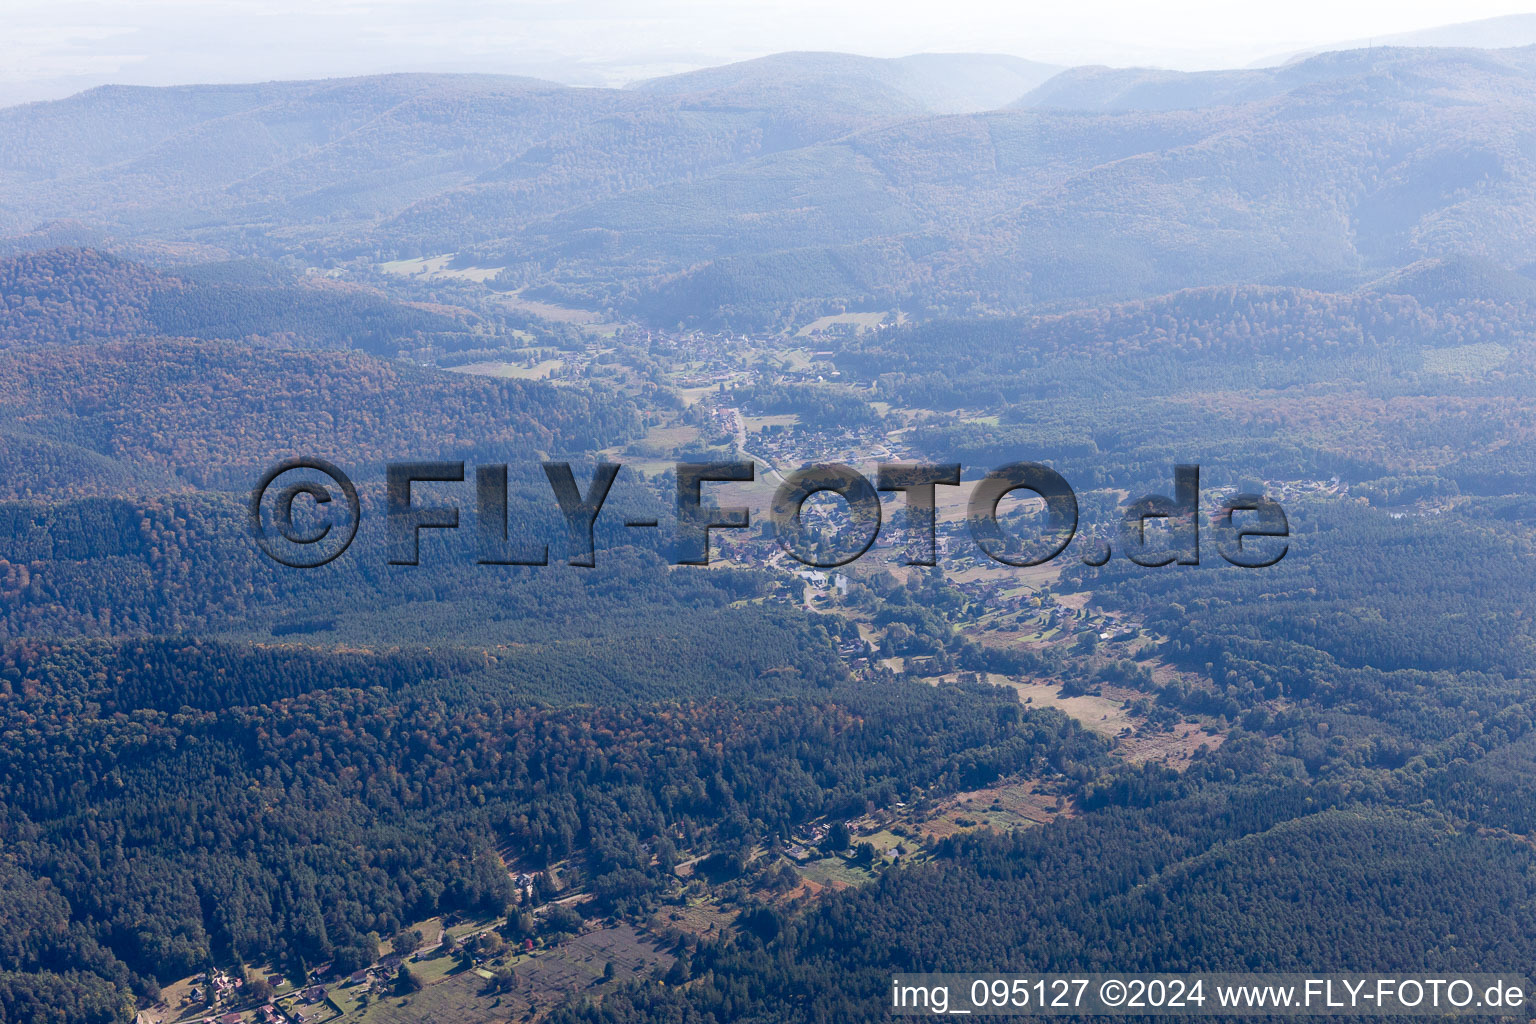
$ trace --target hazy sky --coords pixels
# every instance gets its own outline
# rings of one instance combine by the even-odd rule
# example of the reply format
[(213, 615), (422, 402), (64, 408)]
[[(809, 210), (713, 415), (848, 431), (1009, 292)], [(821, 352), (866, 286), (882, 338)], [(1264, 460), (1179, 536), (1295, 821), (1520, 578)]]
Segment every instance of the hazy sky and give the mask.
[(1187, 69), (1245, 65), (1257, 59), (1330, 42), (1368, 38), (1529, 10), (1536, 4), (1487, 0), (1402, 0), (1364, 4), (1319, 0), (1255, 3), (1250, 0), (1050, 0), (751, 0), (633, 0), (0, 0), (0, 104), (60, 96), (104, 82), (156, 84), (334, 76), (385, 71), (462, 70), (532, 74), (580, 84), (608, 84), (791, 49), (830, 49), (888, 57), (923, 51), (1002, 52), (1055, 63), (1151, 64)]

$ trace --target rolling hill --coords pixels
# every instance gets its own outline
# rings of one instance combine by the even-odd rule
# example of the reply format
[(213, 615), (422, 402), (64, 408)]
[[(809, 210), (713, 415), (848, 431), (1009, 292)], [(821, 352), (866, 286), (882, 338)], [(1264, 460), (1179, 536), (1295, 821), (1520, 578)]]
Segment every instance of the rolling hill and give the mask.
[(253, 261), (190, 265), (162, 271), (96, 249), (64, 247), (0, 258), (0, 348), (35, 342), (96, 342), (136, 335), (255, 341), (298, 348), (355, 349), (386, 356), (433, 341), (445, 345), (491, 328), (465, 309), (429, 308), (397, 302), (374, 291), (316, 276), (298, 277)]
[(0, 112), (0, 207), (11, 224), (31, 226), (67, 217), (123, 237), (216, 247), (238, 255), (326, 257), (356, 264), (449, 252), (501, 272), (495, 287), (527, 289), (530, 297), (669, 324), (685, 320), (771, 327), (803, 313), (866, 308), (964, 314), (1058, 308), (1236, 281), (1349, 289), (1419, 260), (1467, 254), (1511, 269), (1536, 261), (1536, 51), (1374, 49), (1327, 54), (1283, 68), (1196, 74), (1078, 68), (1027, 90), (1007, 109), (943, 115), (935, 110), (988, 104), (1044, 69), (984, 56), (929, 56), (885, 62), (830, 54), (791, 54), (653, 81), (629, 90), (573, 89), (530, 80), (466, 76), (409, 76), (205, 89), (107, 89)]
[(1376, 46), (1423, 47), (1460, 47), (1498, 49), (1536, 44), (1536, 14), (1525, 13), (1500, 16), (1330, 44), (1267, 58), (1255, 63), (1254, 67), (1286, 63), (1327, 51), (1366, 48)]

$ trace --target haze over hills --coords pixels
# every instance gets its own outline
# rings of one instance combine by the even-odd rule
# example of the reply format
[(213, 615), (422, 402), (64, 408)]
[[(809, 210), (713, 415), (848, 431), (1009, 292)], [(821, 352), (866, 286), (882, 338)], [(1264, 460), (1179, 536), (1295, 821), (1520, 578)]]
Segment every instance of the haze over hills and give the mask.
[[(1011, 309), (1241, 280), (1294, 281), (1352, 277), (1468, 246), (1513, 266), (1530, 262), (1531, 183), (1529, 155), (1533, 55), (1528, 51), (1360, 51), (1323, 56), (1285, 73), (1269, 98), (1184, 111), (1130, 111), (1106, 114), (1019, 110), (960, 117), (913, 119), (731, 167), (708, 178), (621, 196), (532, 224), (484, 256), (491, 265), (533, 259), (567, 276), (571, 301), (623, 304), (624, 292), (582, 292), (578, 277), (624, 280), (646, 272), (633, 306), (650, 311), (750, 306), (755, 295), (813, 295), (875, 305), (898, 303)], [(588, 252), (561, 251), (562, 239), (590, 238)], [(1368, 109), (1377, 116), (1344, 122), (1351, 112)]]
[[(1430, 63), (1436, 60), (1431, 51), (1419, 52), (1416, 58), (1384, 48), (1328, 52), (1278, 67), (1191, 72), (1154, 68), (1079, 67), (1065, 70), (1018, 99), (1012, 106), (1021, 109), (1069, 110), (1089, 112), (1110, 112), (1191, 109), (1267, 101), (1360, 74), (1399, 74), (1413, 66), (1415, 59)], [(1527, 62), (1524, 55), (1509, 55), (1521, 67)], [(1470, 64), (1477, 63), (1478, 54), (1461, 55)]]
[(835, 53), (784, 53), (743, 62), (640, 82), (630, 88), (667, 95), (707, 94), (718, 101), (733, 97), (755, 106), (778, 93), (789, 93), (805, 99), (819, 97), (824, 103), (838, 97), (846, 90), (862, 87), (877, 95), (888, 90), (892, 109), (899, 109), (905, 96), (913, 113), (971, 113), (995, 109), (1065, 70), (1061, 67), (998, 54), (918, 54), (893, 60)]
[(1385, 34), (1308, 48), (1256, 61), (1250, 66), (1261, 67), (1290, 62), (1328, 51), (1386, 46), (1395, 47), (1448, 47), (1502, 49), (1536, 44), (1536, 14), (1513, 14), (1407, 32)]
[[(1005, 58), (959, 54), (884, 61), (833, 54), (788, 54), (607, 91), (495, 76), (400, 76), (223, 87), (101, 88), (64, 101), (0, 110), (0, 222), (16, 235), (63, 218), (111, 236), (249, 255), (371, 267), (379, 260), (451, 254), (537, 299), (653, 320), (772, 323), (785, 312), (860, 308), (976, 312), (1021, 310), (1236, 281), (1353, 285), (1421, 259), (1465, 252), (1514, 269), (1536, 260), (1535, 50), (1374, 49), (1331, 53), (1277, 69), (1200, 73), (1075, 69), (1033, 85), (1049, 69)], [(949, 115), (935, 111), (984, 107), (1011, 95), (1007, 108)]]

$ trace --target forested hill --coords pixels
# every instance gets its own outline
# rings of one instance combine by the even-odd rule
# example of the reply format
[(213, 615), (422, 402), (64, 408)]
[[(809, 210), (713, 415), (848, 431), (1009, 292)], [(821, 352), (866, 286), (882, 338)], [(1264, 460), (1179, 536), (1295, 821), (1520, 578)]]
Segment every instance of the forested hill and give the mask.
[(393, 301), (376, 292), (318, 277), (296, 278), (270, 265), (246, 261), (159, 271), (96, 249), (57, 248), (0, 259), (0, 347), (28, 342), (86, 342), (137, 335), (246, 340), (309, 348), (358, 349), (376, 354), (392, 354), (434, 342), (451, 346), (457, 339), (492, 333), (493, 327), (465, 310), (427, 309)]
[[(54, 664), (47, 684), (37, 679), (37, 652), (10, 647), (0, 657), (0, 723), (10, 739), (0, 754), (0, 834), (7, 835), (7, 857), (0, 860), (0, 913), (8, 939), (0, 945), (0, 1003), (10, 1020), (120, 1021), (129, 986), (149, 992), (216, 959), (275, 954), (289, 971), (324, 962), (348, 974), (377, 958), (379, 937), (435, 913), (510, 914), (528, 936), (581, 930), (557, 914), (539, 922), (515, 909), (516, 894), (495, 848), (508, 839), (533, 871), (581, 852), (599, 913), (631, 913), (668, 892), (681, 836), (741, 843), (823, 813), (846, 814), (922, 787), (950, 790), (984, 783), (1035, 762), (1069, 769), (1100, 757), (1101, 746), (1058, 716), (1005, 716), (998, 694), (914, 686), (901, 690), (843, 687), (811, 700), (771, 694), (739, 704), (708, 699), (709, 679), (692, 679), (696, 696), (673, 705), (562, 708), (534, 705), (499, 681), (453, 687), (454, 659), (376, 659), (368, 687), (342, 680), (286, 701), (167, 713), (149, 709), (102, 719), (79, 714), (80, 678), (122, 666), (109, 648), (44, 653)], [(303, 653), (282, 659), (211, 650), (195, 659), (282, 691), (281, 674), (338, 675), (324, 666), (306, 671)], [(78, 1005), (44, 1011), (55, 989), (73, 989)]]
[(417, 456), (481, 453), (504, 460), (511, 454), (588, 452), (629, 439), (641, 429), (633, 401), (603, 389), (555, 388), (545, 383), (434, 372), (382, 355), (489, 345), (511, 334), (506, 325), (457, 307), (410, 305), (362, 288), (318, 278), (298, 278), (272, 265), (249, 262), (189, 265), (162, 272), (97, 250), (69, 248), (24, 254), (0, 260), (0, 498), (141, 492), (146, 488), (248, 487), (273, 460), (300, 453), (354, 465)]
[[(835, 358), (842, 371), (892, 397), (931, 408), (950, 409), (994, 400), (1009, 403), (1067, 397), (1091, 398), (1107, 373), (1121, 392), (1159, 398), (1204, 389), (1245, 389), (1253, 412), (1262, 389), (1285, 390), (1287, 402), (1296, 400), (1305, 389), (1354, 389), (1374, 397), (1436, 394), (1445, 401), (1451, 375), (1460, 378), (1458, 391), (1474, 385), (1479, 396), (1516, 395), (1525, 384), (1483, 373), (1496, 367), (1515, 377), (1528, 378), (1534, 356), (1527, 341), (1536, 322), (1536, 303), (1520, 294), (1521, 286), (1536, 282), (1516, 275), (1510, 288), (1484, 289), (1445, 266), (1425, 266), (1371, 288), (1344, 294), (1293, 288), (1246, 286), (1193, 289), (1151, 299), (1049, 315), (943, 320), (870, 333), (845, 342)], [(1487, 365), (1456, 373), (1459, 358), (1482, 354)]]
[[(68, 100), (0, 110), (0, 206), (14, 234), (65, 217), (126, 237), (204, 243), (239, 255), (320, 255), (363, 269), (386, 259), (458, 252), (461, 260), (498, 272), (497, 286), (585, 309), (608, 309), (669, 325), (692, 319), (759, 325), (784, 323), (787, 311), (901, 307), (917, 312), (1009, 311), (1238, 281), (1336, 286), (1362, 284), (1421, 259), (1468, 253), (1514, 270), (1536, 260), (1536, 176), (1529, 127), (1536, 104), (1536, 51), (1376, 49), (1327, 54), (1280, 69), (1195, 76), (1071, 72), (1039, 87), (1026, 107), (941, 116), (960, 101), (930, 93), (931, 67), (794, 54), (620, 90), (574, 89), (512, 78), (404, 76), (244, 87), (95, 90)], [(962, 70), (997, 95), (1000, 78), (1033, 74), (986, 58), (955, 58), (938, 78), (958, 82)]]
[[(861, 308), (1008, 310), (1150, 294), (1182, 287), (1242, 281), (1341, 287), (1422, 258), (1466, 251), (1518, 268), (1536, 259), (1531, 240), (1535, 170), (1523, 145), (1535, 93), (1529, 52), (1362, 51), (1318, 58), (1329, 73), (1264, 100), (1186, 110), (1103, 113), (1017, 109), (963, 117), (916, 119), (766, 158), (707, 179), (618, 197), (532, 225), (499, 252), (510, 263), (529, 251), (547, 252), (583, 230), (604, 244), (586, 259), (622, 283), (579, 287), (571, 263), (561, 293), (590, 302), (631, 303), (649, 313), (717, 308), (725, 318), (796, 300), (840, 299)], [(628, 282), (617, 269), (626, 263), (676, 268), (680, 276)]]
[(547, 384), (428, 372), (351, 353), (301, 353), (218, 342), (146, 340), (104, 343), (94, 348), (53, 346), (0, 352), (0, 464), (10, 464), (6, 494), (28, 485), (38, 493), (83, 482), (75, 470), (104, 467), (100, 459), (137, 469), (158, 468), (201, 486), (248, 487), (273, 460), (299, 454), (372, 464), (424, 452), (442, 458), (588, 452), (634, 436), (640, 423), (632, 403), (617, 395), (558, 390)]
[[(1090, 112), (1191, 109), (1271, 100), (1293, 93), (1314, 93), (1320, 97), (1336, 87), (1337, 80), (1369, 67), (1374, 73), (1398, 77), (1401, 68), (1415, 62), (1433, 63), (1425, 50), (1400, 49), (1389, 50), (1373, 47), (1343, 49), (1272, 67), (1189, 72), (1150, 68), (1079, 67), (1067, 70), (1025, 94), (1012, 105), (1022, 109), (1045, 109)], [(1486, 51), (1466, 50), (1447, 55), (1454, 61), (1476, 64), (1491, 55)], [(1500, 51), (1492, 58), (1528, 65), (1530, 54)]]
[(1208, 473), (1247, 480), (1346, 477), (1381, 502), (1391, 495), (1441, 493), (1505, 494), (1522, 490), (1536, 460), (1536, 421), (1526, 412), (1536, 377), (1536, 304), (1528, 293), (1536, 281), (1475, 259), (1425, 261), (1354, 291), (1342, 293), (1257, 285), (1206, 288), (1058, 314), (930, 321), (873, 331), (840, 341), (834, 358), (843, 378), (885, 401), (940, 413), (910, 434), (928, 455), (974, 465), (1041, 457), (1058, 461), (1074, 480), (1166, 480), (1167, 466), (1198, 456)]
[(837, 93), (788, 93), (741, 105), (698, 91), (580, 89), (498, 76), (395, 75), (365, 78), (243, 86), (150, 88), (102, 87), (65, 100), (0, 110), (0, 197), (16, 218), (41, 221), (78, 212), (133, 230), (165, 234), (277, 220), (334, 244), (349, 233), (353, 242), (382, 220), (447, 194), (457, 217), (494, 216), (489, 230), (510, 231), (520, 220), (616, 193), (708, 172), (774, 150), (819, 141), (914, 111), (914, 100), (898, 93), (855, 86)]

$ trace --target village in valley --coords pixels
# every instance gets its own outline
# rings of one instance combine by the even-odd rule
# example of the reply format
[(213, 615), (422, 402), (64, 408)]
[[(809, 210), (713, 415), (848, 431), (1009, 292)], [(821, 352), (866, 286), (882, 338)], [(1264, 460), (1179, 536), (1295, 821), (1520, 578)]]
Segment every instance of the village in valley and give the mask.
[[(1156, 699), (1159, 689), (1185, 677), (1158, 655), (1165, 638), (1128, 615), (1099, 607), (1090, 588), (1067, 571), (1111, 523), (1085, 525), (1067, 556), (1024, 568), (993, 561), (973, 540), (965, 501), (984, 467), (968, 467), (960, 486), (937, 488), (932, 567), (909, 564), (915, 533), (898, 495), (886, 495), (884, 525), (870, 550), (844, 565), (809, 565), (788, 555), (767, 533), (769, 499), (786, 474), (808, 463), (844, 462), (874, 480), (880, 463), (927, 460), (913, 436), (923, 424), (985, 419), (986, 408), (941, 414), (887, 404), (874, 382), (847, 382), (835, 364), (835, 338), (895, 324), (896, 316), (852, 314), (824, 318), (784, 337), (658, 331), (579, 318), (567, 348), (533, 347), (446, 367), (457, 372), (609, 386), (636, 399), (646, 415), (646, 436), (602, 454), (650, 481), (661, 481), (678, 461), (752, 460), (757, 466), (752, 484), (710, 484), (708, 501), (751, 508), (753, 529), (713, 533), (713, 566), (766, 570), (774, 582), (765, 601), (796, 605), (840, 621), (835, 649), (852, 677), (872, 684), (901, 674), (940, 686), (966, 680), (1011, 688), (1023, 707), (1055, 709), (1101, 737), (1129, 764), (1157, 763), (1178, 771), (1223, 743), (1222, 719), (1174, 710)], [(579, 864), (557, 864), (542, 872), (519, 867), (515, 850), (503, 854), (519, 902), (503, 916), (481, 920), (432, 919), (379, 940), (371, 963), (316, 965), (301, 977), (250, 966), (241, 971), (212, 968), (165, 988), (161, 1002), (140, 1012), (140, 1024), (343, 1024), (413, 1020), (535, 1020), (570, 999), (596, 998), (626, 983), (685, 984), (689, 945), (727, 932), (744, 906), (767, 901), (791, 907), (927, 857), (934, 844), (966, 830), (1030, 828), (1076, 811), (1062, 779), (1006, 778), (976, 791), (912, 797), (847, 820), (819, 820), (719, 871), (707, 849), (678, 862), (670, 899), (645, 921), (587, 916)], [(955, 633), (982, 649), (1027, 652), (1058, 668), (1047, 674), (975, 671), (956, 664), (946, 651)], [(806, 418), (774, 397), (801, 387), (846, 391), (875, 414), (854, 422)], [(824, 493), (806, 502), (801, 515), (816, 536), (835, 538), (847, 510)], [(998, 510), (1004, 527), (1025, 530), (1042, 518), (1041, 500), (1011, 495)], [(1272, 492), (1290, 499), (1348, 491), (1337, 481), (1269, 481)], [(942, 618), (892, 611), (893, 604), (943, 607)], [(1112, 506), (1129, 495), (1111, 492), (1094, 507)]]
[[(518, 868), (511, 850), (507, 867), (520, 903), (504, 917), (477, 921), (432, 919), (381, 940), (371, 964), (318, 964), (300, 978), (251, 966), (243, 972), (213, 968), (165, 988), (161, 1003), (140, 1013), (140, 1024), (314, 1024), (435, 1019), (533, 1020), (568, 998), (595, 997), (626, 981), (681, 982), (674, 953), (728, 928), (745, 902), (767, 899), (791, 905), (825, 892), (864, 883), (896, 865), (924, 858), (932, 844), (967, 829), (1028, 828), (1074, 811), (1066, 787), (1037, 779), (1004, 779), (982, 790), (903, 802), (845, 821), (818, 821), (773, 847), (762, 847), (724, 878), (710, 876), (708, 851), (678, 864), (673, 904), (640, 922), (584, 916), (585, 893), (560, 883), (581, 875), (560, 864), (543, 873)], [(873, 549), (852, 563), (826, 568), (802, 564), (758, 531), (717, 532), (714, 565), (767, 569), (778, 583), (767, 600), (794, 604), (851, 622), (836, 647), (851, 675), (873, 682), (900, 672), (940, 685), (976, 675), (949, 663), (936, 639), (882, 614), (886, 598), (916, 586), (947, 605), (946, 625), (985, 647), (1040, 651), (1085, 667), (1073, 681), (988, 673), (986, 681), (1015, 689), (1023, 706), (1056, 708), (1104, 737), (1131, 762), (1156, 760), (1177, 768), (1223, 740), (1216, 721), (1160, 709), (1142, 687), (1175, 674), (1156, 657), (1160, 639), (1129, 618), (1097, 608), (1090, 592), (1063, 586), (1061, 563), (1021, 568), (992, 561), (971, 541), (966, 520), (965, 487), (939, 488), (933, 568), (905, 564), (911, 538), (902, 513), (892, 514)], [(752, 458), (760, 467), (756, 486), (722, 485), (710, 497), (723, 504), (747, 502), (760, 523), (767, 515), (765, 496), (787, 471), (809, 460), (841, 460), (873, 475), (879, 462), (915, 458), (901, 426), (833, 431), (795, 429), (795, 415), (755, 415), (732, 403), (733, 388), (761, 371), (767, 352), (682, 338), (660, 346), (683, 362), (664, 383), (678, 401), (641, 444), (611, 455), (624, 463), (654, 459), (658, 468), (690, 449), (717, 457)], [(835, 371), (811, 348), (774, 356), (774, 381), (822, 382)], [(608, 350), (593, 342), (584, 365), (568, 354), (548, 374), (635, 373), (601, 358)], [(803, 513), (814, 529), (836, 532), (841, 511), (835, 502), (808, 502)], [(1009, 512), (1017, 523), (1039, 512), (1038, 502), (1023, 500)]]

